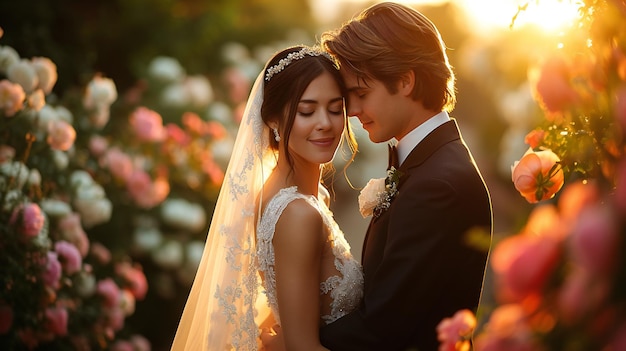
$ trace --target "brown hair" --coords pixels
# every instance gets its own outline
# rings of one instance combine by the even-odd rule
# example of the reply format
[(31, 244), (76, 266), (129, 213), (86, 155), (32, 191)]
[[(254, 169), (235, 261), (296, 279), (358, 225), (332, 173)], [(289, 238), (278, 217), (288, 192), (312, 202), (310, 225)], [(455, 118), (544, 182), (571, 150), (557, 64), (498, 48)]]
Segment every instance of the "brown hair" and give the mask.
[[(270, 122), (278, 122), (283, 131), (281, 137), (288, 146), (290, 134), (295, 118), (299, 102), (306, 89), (313, 80), (326, 72), (330, 73), (338, 85), (344, 101), (347, 95), (346, 87), (343, 79), (339, 72), (337, 63), (319, 48), (311, 48), (311, 51), (317, 51), (320, 55), (310, 55), (306, 54), (301, 58), (290, 60), (287, 65), (281, 65), (280, 61), (292, 53), (296, 53), (302, 50), (305, 46), (293, 46), (276, 53), (267, 63), (264, 70), (264, 78), (268, 75), (269, 69), (279, 66), (283, 67), (278, 72), (272, 71), (270, 78), (264, 79), (263, 94), (264, 98), (261, 108), (261, 118), (268, 127)], [(347, 143), (353, 154), (352, 160), (357, 148), (356, 140), (346, 117), (346, 122), (343, 141)], [(272, 131), (270, 129), (270, 148), (278, 150), (278, 143), (274, 138)], [(293, 162), (287, 148), (285, 148), (285, 157), (292, 168)]]
[(397, 3), (384, 2), (372, 6), (366, 9), (357, 17), (345, 24), (337, 30), (323, 33), (321, 37), (323, 47), (339, 60), (342, 69), (348, 69), (367, 85), (367, 79), (375, 79), (381, 81), (392, 94), (397, 92), (397, 83), (402, 75), (411, 70), (415, 73), (415, 85), (412, 95), (413, 99), (422, 102), (425, 108), (435, 111), (451, 111), (456, 104), (455, 87), (455, 76), (445, 51), (446, 47), (435, 25), (425, 16), (416, 10)]

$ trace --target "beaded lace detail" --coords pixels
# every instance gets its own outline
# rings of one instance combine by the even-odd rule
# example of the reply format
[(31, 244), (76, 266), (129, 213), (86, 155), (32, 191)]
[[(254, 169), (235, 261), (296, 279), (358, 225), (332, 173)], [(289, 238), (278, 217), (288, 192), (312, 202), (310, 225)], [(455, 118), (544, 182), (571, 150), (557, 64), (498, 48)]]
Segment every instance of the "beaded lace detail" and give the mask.
[(297, 188), (293, 186), (279, 191), (268, 203), (257, 228), (257, 258), (260, 270), (264, 275), (263, 287), (276, 322), (280, 324), (279, 310), (276, 295), (276, 281), (274, 267), (275, 259), (272, 241), (274, 234), (275, 226), (283, 211), (290, 202), (296, 199), (303, 199), (318, 211), (330, 233), (335, 266), (340, 275), (333, 275), (320, 283), (320, 295), (330, 294), (331, 299), (330, 314), (321, 316), (321, 318), (327, 325), (357, 308), (363, 294), (363, 275), (360, 265), (351, 254), (349, 245), (326, 205), (313, 196), (306, 196), (297, 192)]

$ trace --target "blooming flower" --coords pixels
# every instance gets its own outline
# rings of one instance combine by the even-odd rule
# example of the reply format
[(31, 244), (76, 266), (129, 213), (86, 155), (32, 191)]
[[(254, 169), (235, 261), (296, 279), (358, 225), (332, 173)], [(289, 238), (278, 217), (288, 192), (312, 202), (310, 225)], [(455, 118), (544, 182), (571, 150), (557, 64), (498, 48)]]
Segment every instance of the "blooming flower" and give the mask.
[(161, 141), (165, 136), (165, 131), (162, 122), (162, 117), (156, 112), (145, 107), (139, 107), (130, 115), (130, 124), (134, 131), (137, 138), (141, 141)]
[(108, 307), (114, 307), (119, 305), (120, 297), (120, 290), (116, 283), (110, 278), (105, 279), (98, 282), (96, 290), (98, 294), (102, 296), (104, 300), (104, 305)]
[(56, 64), (48, 58), (44, 57), (33, 57), (31, 61), (32, 66), (36, 73), (38, 78), (38, 82), (40, 89), (42, 89), (44, 93), (49, 94), (56, 83), (58, 77)]
[(7, 71), (7, 75), (8, 79), (22, 86), (23, 90), (28, 94), (35, 90), (39, 83), (38, 77), (36, 72), (32, 64), (29, 60), (25, 59), (21, 59), (20, 61), (8, 67)]
[(61, 259), (62, 266), (64, 270), (67, 275), (71, 275), (77, 272), (81, 269), (82, 265), (82, 260), (81, 255), (78, 249), (72, 244), (66, 241), (57, 241), (55, 244), (55, 250)]
[(10, 220), (11, 225), (17, 223), (17, 224), (21, 231), (28, 239), (36, 236), (39, 234), (45, 223), (45, 217), (39, 206), (33, 203), (28, 203), (17, 207), (16, 207)]
[(476, 319), (471, 311), (465, 309), (455, 313), (453, 317), (443, 319), (438, 325), (437, 328), (438, 339), (440, 343), (439, 351), (469, 351), (470, 347), (470, 343), (469, 339), (477, 323)]
[(397, 188), (400, 175), (400, 172), (392, 166), (387, 172), (387, 177), (385, 178), (371, 179), (361, 191), (358, 198), (359, 204), (359, 209), (361, 214), (365, 218), (371, 215), (375, 217), (390, 207), (391, 202), (398, 192)]
[(64, 121), (60, 120), (55, 120), (49, 122), (48, 129), (48, 134), (47, 141), (51, 148), (62, 151), (66, 151), (70, 149), (73, 145), (76, 138), (76, 132), (72, 126), (68, 123)]
[(59, 281), (61, 277), (62, 269), (61, 264), (58, 259), (58, 254), (50, 250), (47, 254), (47, 258), (45, 262), (45, 267), (42, 278), (45, 284), (50, 287), (55, 288), (59, 288)]
[(193, 232), (205, 229), (206, 221), (206, 216), (204, 210), (199, 204), (191, 203), (183, 199), (167, 199), (161, 207), (161, 215), (165, 223), (175, 227), (188, 230)]
[(56, 306), (47, 308), (45, 312), (46, 321), (47, 321), (46, 325), (49, 331), (56, 335), (63, 336), (67, 335), (67, 328), (69, 316), (66, 308), (60, 306)]
[(513, 182), (515, 187), (528, 202), (533, 203), (551, 198), (560, 190), (564, 183), (564, 178), (563, 171), (559, 164), (560, 161), (557, 155), (550, 150), (545, 150), (536, 152), (529, 148), (520, 161), (516, 161), (511, 168)]
[(12, 117), (19, 111), (23, 108), (23, 103), (26, 96), (24, 91), (21, 85), (13, 83), (8, 80), (0, 80), (0, 110), (4, 113), (6, 117)]

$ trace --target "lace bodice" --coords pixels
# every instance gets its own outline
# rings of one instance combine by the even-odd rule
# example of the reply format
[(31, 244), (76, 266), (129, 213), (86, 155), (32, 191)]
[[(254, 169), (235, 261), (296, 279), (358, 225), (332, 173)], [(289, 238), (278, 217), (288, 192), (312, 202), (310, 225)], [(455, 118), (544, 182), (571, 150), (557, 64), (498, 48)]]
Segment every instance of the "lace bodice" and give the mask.
[[(276, 321), (280, 324), (279, 312), (276, 295), (276, 283), (274, 267), (275, 259), (272, 241), (274, 234), (275, 226), (283, 211), (290, 202), (296, 199), (303, 199), (319, 212), (329, 233), (330, 237), (327, 242), (331, 247), (334, 258), (334, 265), (338, 274), (332, 274), (320, 283), (320, 294), (330, 296), (330, 306), (321, 306), (321, 311), (330, 311), (329, 315), (324, 313), (321, 318), (326, 324), (330, 323), (343, 316), (356, 308), (361, 300), (363, 292), (363, 275), (360, 265), (350, 253), (350, 247), (334, 219), (331, 212), (323, 202), (312, 196), (308, 196), (298, 193), (296, 186), (288, 188), (281, 189), (268, 203), (263, 213), (257, 229), (257, 258), (260, 270), (264, 275), (263, 286), (271, 309)], [(329, 299), (321, 299), (322, 303)]]

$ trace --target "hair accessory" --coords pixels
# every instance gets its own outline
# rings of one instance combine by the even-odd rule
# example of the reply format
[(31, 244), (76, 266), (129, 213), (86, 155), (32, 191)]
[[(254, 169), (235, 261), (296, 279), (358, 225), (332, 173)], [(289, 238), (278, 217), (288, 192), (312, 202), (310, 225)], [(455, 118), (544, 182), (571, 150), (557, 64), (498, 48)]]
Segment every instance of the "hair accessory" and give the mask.
[(303, 47), (302, 49), (296, 52), (291, 52), (284, 58), (279, 61), (278, 64), (268, 68), (266, 72), (265, 80), (268, 81), (275, 75), (280, 72), (286, 67), (293, 62), (303, 58), (307, 56), (318, 56), (322, 55), (333, 61), (332, 57), (326, 52), (320, 49), (311, 48), (307, 47)]
[(278, 131), (277, 128), (273, 128), (274, 138), (276, 142), (279, 142), (281, 139)]

